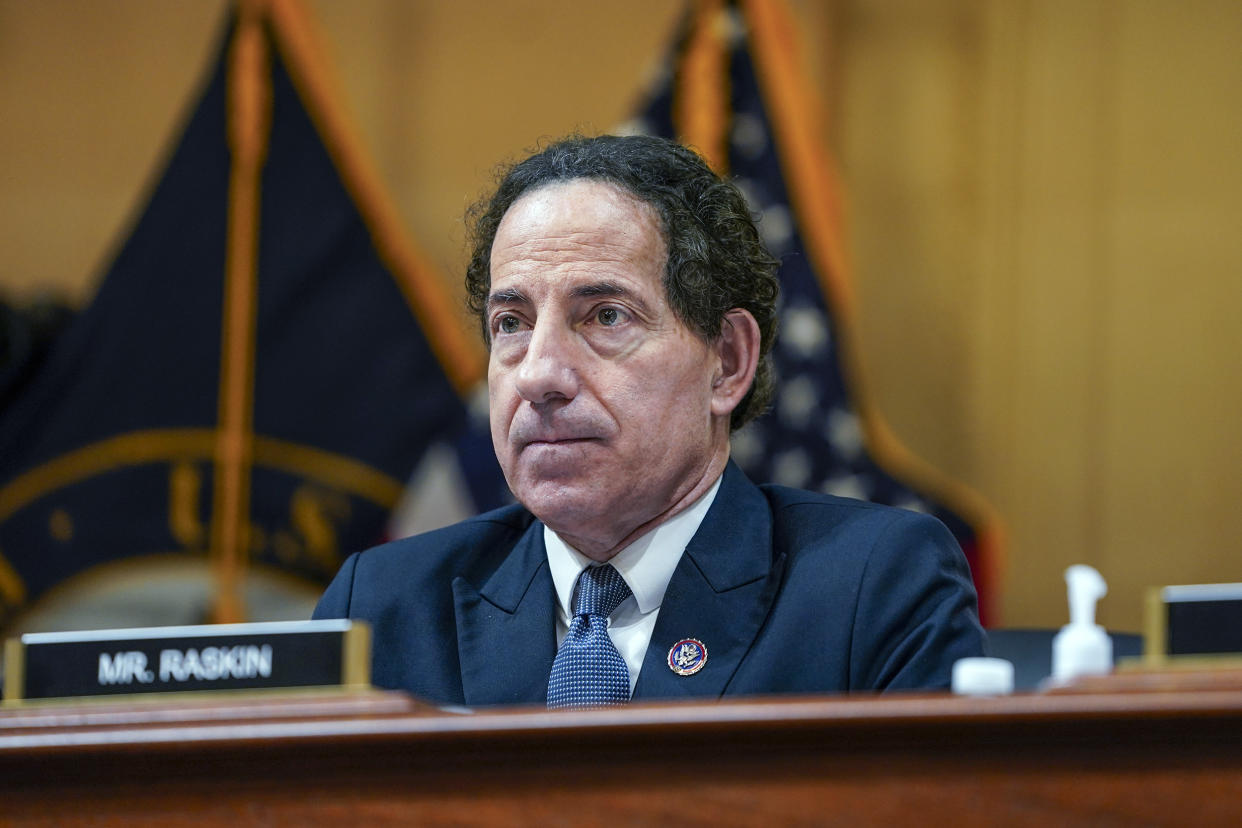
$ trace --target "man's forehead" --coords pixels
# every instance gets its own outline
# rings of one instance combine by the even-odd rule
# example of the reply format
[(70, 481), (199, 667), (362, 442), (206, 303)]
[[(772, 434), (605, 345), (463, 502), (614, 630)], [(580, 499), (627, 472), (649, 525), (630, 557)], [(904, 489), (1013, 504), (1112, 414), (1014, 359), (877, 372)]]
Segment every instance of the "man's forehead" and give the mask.
[(544, 288), (585, 296), (645, 292), (644, 287), (662, 290), (668, 252), (655, 209), (615, 185), (586, 178), (548, 184), (517, 199), (502, 219), (492, 245), (490, 269), (493, 302), (501, 294), (509, 295), (534, 281)]
[(501, 219), (493, 245), (517, 224), (531, 225), (544, 229), (546, 239), (554, 231), (575, 230), (581, 234), (604, 229), (627, 231), (632, 234), (645, 236), (665, 247), (666, 241), (661, 218), (654, 206), (620, 185), (601, 179), (578, 178), (548, 182), (525, 192), (510, 205)]

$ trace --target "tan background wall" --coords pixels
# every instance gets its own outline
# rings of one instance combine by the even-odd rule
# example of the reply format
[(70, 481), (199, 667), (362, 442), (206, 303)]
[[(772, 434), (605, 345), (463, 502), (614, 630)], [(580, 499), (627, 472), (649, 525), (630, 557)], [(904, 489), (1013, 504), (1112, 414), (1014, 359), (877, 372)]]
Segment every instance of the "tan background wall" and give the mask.
[[(1078, 560), (1098, 566), (1113, 586), (1100, 614), (1114, 628), (1139, 629), (1142, 588), (1154, 583), (1242, 580), (1242, 371), (1242, 32), (1242, 4), (1230, 0), (797, 0), (804, 59), (821, 97), (848, 191), (864, 360), (872, 387), (891, 423), (917, 453), (982, 490), (1008, 519), (1011, 546), (1002, 597), (1005, 623), (1056, 626), (1065, 616), (1062, 569)], [(665, 0), (619, 2), (315, 0), (316, 10), (357, 122), (415, 237), (448, 275), (462, 264), (461, 211), (486, 187), (493, 164), (548, 135), (605, 129), (627, 117), (643, 78), (661, 53), (679, 6)], [(59, 288), (84, 303), (177, 125), (209, 56), (225, 5), (219, 0), (0, 0), (0, 289), (13, 298)]]

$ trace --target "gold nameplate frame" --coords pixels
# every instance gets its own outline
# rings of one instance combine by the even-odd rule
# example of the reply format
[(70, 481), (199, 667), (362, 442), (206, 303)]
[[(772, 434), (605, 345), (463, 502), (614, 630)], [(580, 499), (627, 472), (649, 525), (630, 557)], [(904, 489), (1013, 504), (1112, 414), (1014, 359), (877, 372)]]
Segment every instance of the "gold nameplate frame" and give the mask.
[(29, 633), (5, 642), (4, 704), (9, 705), (38, 700), (204, 691), (339, 687), (362, 689), (370, 686), (370, 629), (364, 622), (341, 620), (160, 627), (73, 632)]

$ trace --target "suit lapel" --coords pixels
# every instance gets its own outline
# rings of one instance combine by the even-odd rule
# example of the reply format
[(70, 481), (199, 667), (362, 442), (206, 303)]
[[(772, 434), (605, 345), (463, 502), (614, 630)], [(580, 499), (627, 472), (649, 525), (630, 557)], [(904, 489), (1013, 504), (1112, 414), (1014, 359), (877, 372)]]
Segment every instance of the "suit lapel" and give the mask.
[(540, 522), (533, 522), (499, 567), (479, 590), (465, 578), (455, 578), (453, 585), (464, 700), (469, 705), (541, 703), (546, 700), (547, 682), (556, 649), (554, 587), (548, 570)]
[[(730, 462), (716, 498), (677, 566), (666, 592), (634, 693), (635, 699), (720, 697), (761, 628), (777, 592), (785, 556), (772, 560), (772, 516), (765, 496)], [(676, 675), (668, 665), (669, 650), (681, 640), (690, 638), (700, 641), (707, 649), (707, 659), (701, 671), (689, 676)]]

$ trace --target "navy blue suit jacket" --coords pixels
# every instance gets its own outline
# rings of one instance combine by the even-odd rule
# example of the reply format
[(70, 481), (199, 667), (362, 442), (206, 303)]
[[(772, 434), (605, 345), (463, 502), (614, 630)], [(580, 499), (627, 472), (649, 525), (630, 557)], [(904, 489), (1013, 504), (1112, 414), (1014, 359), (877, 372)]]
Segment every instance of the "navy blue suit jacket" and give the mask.
[[(755, 486), (730, 462), (716, 498), (671, 578), (634, 692), (635, 700), (948, 687), (954, 660), (983, 653), (984, 635), (977, 619), (976, 598), (964, 557), (946, 527), (926, 515), (776, 486)], [(349, 557), (319, 602), (314, 617), (366, 619), (373, 627), (373, 683), (380, 687), (402, 689), (433, 703), (471, 705), (545, 703), (548, 676), (555, 653), (555, 591), (546, 560), (542, 524), (522, 507), (512, 505), (434, 532), (390, 543)], [(700, 640), (709, 653), (702, 671), (679, 677), (666, 665), (669, 648), (686, 637)]]

